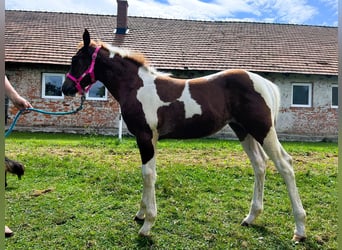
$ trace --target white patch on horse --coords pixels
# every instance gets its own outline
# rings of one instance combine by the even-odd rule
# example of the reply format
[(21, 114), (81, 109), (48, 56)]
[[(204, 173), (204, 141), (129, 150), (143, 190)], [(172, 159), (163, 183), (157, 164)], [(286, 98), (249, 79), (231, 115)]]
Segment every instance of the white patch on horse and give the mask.
[(116, 52), (115, 52), (111, 50), (110, 53), (109, 57), (112, 58), (115, 56)]
[(141, 102), (144, 114), (147, 122), (152, 130), (156, 130), (158, 123), (158, 119), (157, 112), (160, 107), (167, 106), (171, 103), (162, 101), (157, 93), (156, 85), (154, 83), (156, 76), (151, 74), (146, 68), (140, 66), (138, 73), (139, 77), (143, 80), (143, 87), (139, 88), (137, 92), (137, 99)]
[(257, 92), (261, 94), (267, 105), (270, 108), (272, 117), (272, 122), (274, 122), (277, 117), (278, 112), (280, 105), (280, 96), (278, 88), (275, 84), (259, 75), (246, 71), (246, 72), (251, 80), (252, 80), (254, 88)]
[(191, 97), (191, 95), (189, 87), (189, 81), (190, 80), (186, 81), (185, 86), (182, 93), (181, 97), (177, 99), (179, 101), (184, 103), (185, 114), (185, 118), (190, 118), (197, 114), (200, 115), (202, 114), (202, 110), (200, 105)]
[(128, 50), (123, 49), (115, 46), (113, 46), (106, 44), (106, 48), (108, 49), (110, 53), (109, 57), (112, 58), (117, 54), (118, 54), (122, 57), (125, 58), (123, 57), (128, 57), (130, 53), (130, 51)]

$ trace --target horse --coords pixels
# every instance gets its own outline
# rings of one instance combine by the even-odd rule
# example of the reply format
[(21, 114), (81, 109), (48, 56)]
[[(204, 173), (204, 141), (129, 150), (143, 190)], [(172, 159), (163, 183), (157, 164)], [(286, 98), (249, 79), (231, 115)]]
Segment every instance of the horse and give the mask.
[(263, 193), (267, 159), (271, 158), (286, 184), (295, 220), (293, 240), (297, 242), (306, 240), (305, 223), (306, 214), (302, 204), (296, 184), (294, 171), (292, 165), (292, 159), (279, 142), (275, 128), (275, 124), (280, 104), (280, 94), (276, 85), (270, 81), (254, 73), (240, 69), (230, 69), (210, 75), (192, 79), (177, 79), (158, 71), (152, 67), (141, 53), (123, 49), (101, 42), (91, 41), (89, 32), (85, 29), (82, 42), (77, 52), (72, 58), (71, 66), (62, 86), (63, 93), (67, 96), (84, 95), (97, 80), (101, 81), (120, 105), (123, 118), (129, 131), (134, 135), (139, 149), (142, 165), (143, 188), (139, 211), (135, 214), (135, 220), (143, 224), (138, 234), (142, 236), (149, 236), (157, 215), (157, 207), (155, 193), (156, 171), (156, 144), (159, 139), (168, 138), (188, 139), (208, 136), (218, 131), (228, 124), (237, 136), (249, 158), (255, 174), (253, 197), (248, 215), (243, 220), (241, 224), (245, 226), (250, 225), (263, 210)]

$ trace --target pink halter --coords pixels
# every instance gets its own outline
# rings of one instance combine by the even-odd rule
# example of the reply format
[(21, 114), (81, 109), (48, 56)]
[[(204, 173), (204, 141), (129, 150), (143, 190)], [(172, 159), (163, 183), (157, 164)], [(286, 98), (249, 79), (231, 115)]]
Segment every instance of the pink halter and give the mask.
[[(94, 71), (95, 62), (97, 57), (97, 55), (101, 47), (102, 46), (98, 46), (95, 50), (92, 55), (92, 61), (90, 65), (86, 71), (78, 78), (76, 78), (69, 73), (65, 76), (74, 82), (79, 93), (82, 95), (88, 92), (92, 85), (93, 84), (96, 82)], [(91, 84), (84, 89), (86, 90), (83, 90), (80, 84), (84, 77), (89, 74), (91, 79)]]

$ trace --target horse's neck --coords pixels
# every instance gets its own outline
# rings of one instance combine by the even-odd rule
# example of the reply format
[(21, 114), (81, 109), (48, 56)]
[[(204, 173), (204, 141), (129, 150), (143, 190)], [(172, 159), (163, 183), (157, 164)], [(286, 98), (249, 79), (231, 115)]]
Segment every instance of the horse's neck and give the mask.
[(129, 94), (131, 90), (137, 88), (136, 84), (138, 81), (138, 72), (139, 66), (127, 59), (116, 56), (112, 58), (107, 58), (103, 61), (103, 65), (100, 65), (102, 71), (100, 74), (100, 81), (105, 85), (108, 90), (119, 103)]

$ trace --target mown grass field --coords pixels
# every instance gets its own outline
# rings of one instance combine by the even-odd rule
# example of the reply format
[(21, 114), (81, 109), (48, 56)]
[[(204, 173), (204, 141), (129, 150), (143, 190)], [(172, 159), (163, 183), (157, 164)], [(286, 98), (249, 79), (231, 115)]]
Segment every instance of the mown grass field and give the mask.
[(180, 141), (176, 140), (165, 140), (158, 143), (157, 169), (158, 177), (156, 187), (158, 210), (158, 217), (150, 238), (138, 237), (139, 226), (132, 220), (138, 209), (141, 196), (142, 184), (139, 153), (133, 138), (125, 138), (120, 143), (116, 138), (105, 136), (23, 133), (14, 133), (5, 140), (6, 155), (25, 164), (27, 171), (20, 182), (15, 176), (7, 176), (8, 186), (6, 190), (6, 223), (16, 233), (13, 237), (5, 240), (7, 250), (28, 249), (180, 249), (337, 249), (337, 156), (338, 148), (336, 143), (283, 143), (284, 147), (294, 158), (297, 183), (307, 215), (307, 241), (296, 245), (291, 241), (294, 227), (294, 221), (289, 200), (283, 180), (270, 162), (266, 175), (264, 212), (251, 227), (240, 227), (240, 222), (248, 212), (252, 193), (254, 178), (253, 171), (245, 154), (237, 141), (210, 139)]

